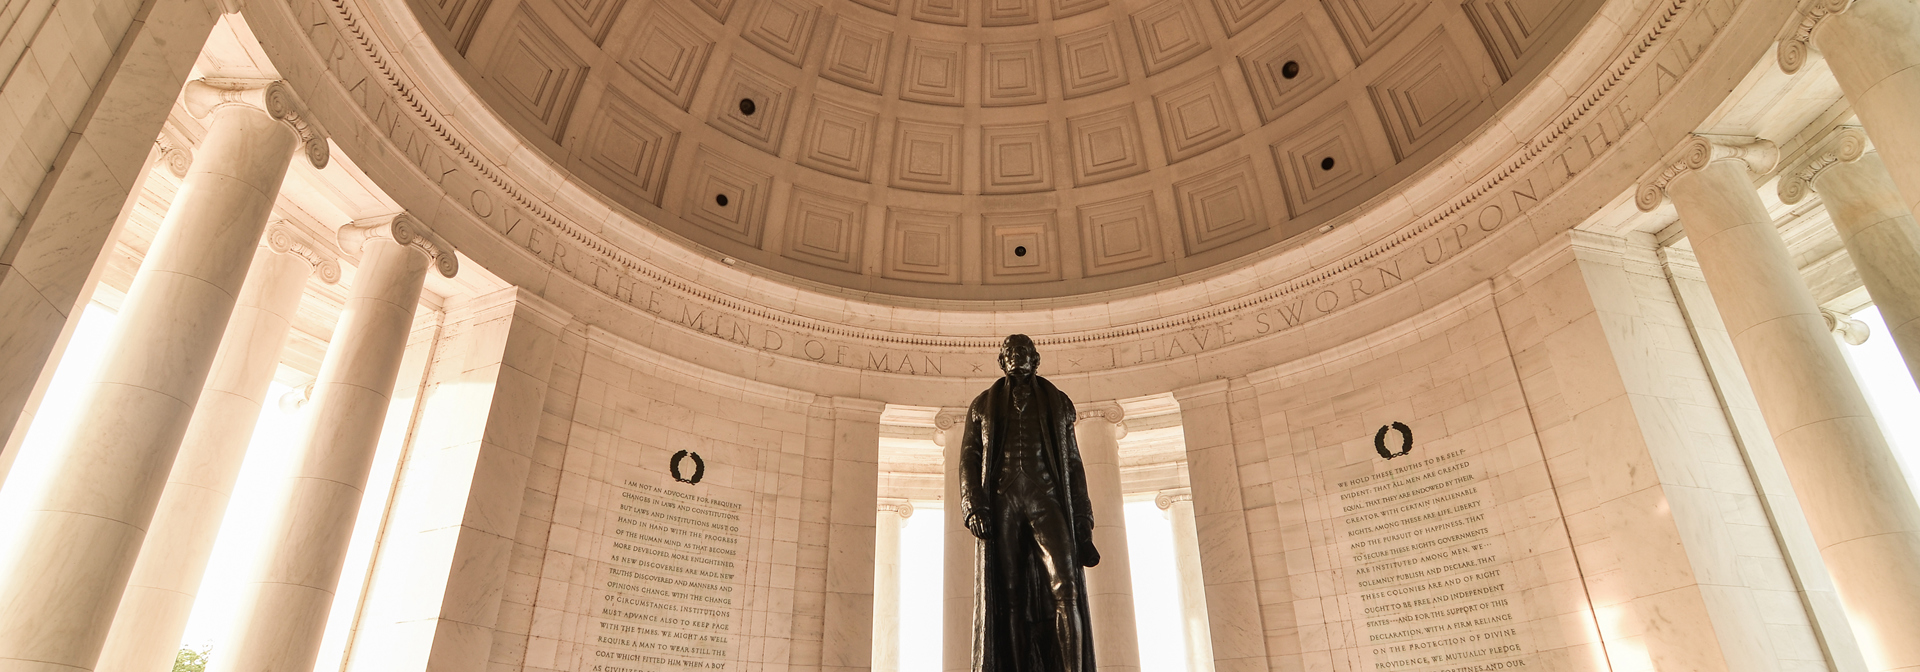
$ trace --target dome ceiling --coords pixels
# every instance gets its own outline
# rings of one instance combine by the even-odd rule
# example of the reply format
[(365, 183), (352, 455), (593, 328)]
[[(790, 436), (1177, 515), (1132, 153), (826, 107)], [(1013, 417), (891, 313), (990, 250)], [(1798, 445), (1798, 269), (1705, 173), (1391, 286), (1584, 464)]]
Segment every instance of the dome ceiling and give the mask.
[(1436, 160), (1484, 119), (1571, 36), (1569, 0), (1054, 0), (417, 0), (413, 7), (491, 106), (555, 164), (614, 204), (712, 254), (831, 287), (902, 297), (986, 300), (1059, 297), (1150, 283), (1290, 246)]

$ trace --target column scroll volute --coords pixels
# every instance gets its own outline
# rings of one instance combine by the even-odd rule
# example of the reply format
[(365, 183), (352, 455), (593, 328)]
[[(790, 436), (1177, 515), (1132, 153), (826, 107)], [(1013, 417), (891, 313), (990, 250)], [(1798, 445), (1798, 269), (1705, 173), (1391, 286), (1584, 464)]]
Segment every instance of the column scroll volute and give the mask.
[(1641, 183), (1636, 195), (1636, 204), (1641, 211), (1650, 212), (1660, 207), (1665, 201), (1667, 188), (1674, 180), (1717, 161), (1736, 160), (1743, 162), (1749, 170), (1761, 174), (1769, 173), (1778, 165), (1779, 153), (1776, 143), (1763, 139), (1713, 137), (1696, 134), (1690, 136), (1676, 148), (1649, 178)]
[(934, 441), (937, 446), (946, 447), (946, 436), (948, 432), (965, 421), (968, 409), (959, 407), (942, 408), (935, 416), (934, 423), (937, 430), (934, 434)]
[(176, 178), (184, 178), (190, 169), (193, 158), (192, 145), (178, 129), (169, 121), (156, 138), (156, 144), (160, 152), (159, 160)]
[(293, 223), (282, 220), (270, 222), (262, 243), (274, 252), (293, 255), (305, 260), (312, 266), (313, 272), (320, 280), (328, 284), (336, 284), (342, 275), (338, 253), (334, 246), (322, 243)]
[(210, 78), (187, 82), (183, 94), (183, 101), (188, 112), (196, 118), (206, 119), (215, 109), (227, 105), (247, 105), (264, 111), (270, 116), (287, 124), (300, 140), (309, 163), (316, 169), (324, 169), (329, 163), (330, 151), (326, 133), (307, 111), (289, 84), (281, 80)]
[(1800, 203), (1809, 192), (1817, 191), (1814, 181), (1823, 173), (1834, 166), (1858, 160), (1872, 150), (1870, 140), (1859, 126), (1841, 126), (1830, 132), (1798, 160), (1781, 172), (1778, 182), (1778, 195), (1782, 202), (1790, 205)]
[(1809, 63), (1816, 52), (1813, 42), (1813, 34), (1823, 20), (1830, 16), (1844, 12), (1851, 6), (1853, 0), (1809, 0), (1796, 15), (1796, 20), (1789, 33), (1779, 41), (1776, 51), (1776, 62), (1781, 71), (1789, 75), (1797, 73)]
[(367, 241), (374, 238), (386, 238), (400, 245), (413, 248), (428, 256), (442, 276), (450, 278), (458, 273), (458, 258), (452, 245), (413, 216), (403, 213), (354, 221), (339, 229), (337, 236), (341, 251), (351, 259), (358, 259)]
[(1090, 404), (1077, 408), (1078, 421), (1085, 421), (1099, 418), (1111, 424), (1114, 438), (1117, 440), (1125, 437), (1127, 431), (1124, 408), (1114, 401), (1107, 401)]

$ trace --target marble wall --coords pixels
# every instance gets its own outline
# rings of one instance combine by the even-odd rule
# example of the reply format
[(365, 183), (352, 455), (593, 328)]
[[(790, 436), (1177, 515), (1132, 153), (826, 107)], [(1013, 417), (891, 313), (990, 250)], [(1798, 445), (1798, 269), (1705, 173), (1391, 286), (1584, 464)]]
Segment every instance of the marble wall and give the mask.
[(1625, 670), (1631, 669), (1760, 670), (1847, 669), (1858, 657), (1821, 568), (1770, 442), (1735, 439), (1740, 405), (1724, 406), (1702, 351), (1725, 353), (1724, 334), (1688, 322), (1675, 288), (1705, 302), (1696, 279), (1670, 282), (1652, 243), (1577, 232), (1554, 239), (1493, 281), (1443, 301), (1412, 318), (1293, 362), (1175, 392), (1182, 407), (1218, 669)]
[[(600, 330), (575, 326), (560, 337), (513, 548), (489, 664), (494, 670), (731, 669), (773, 670), (865, 667), (869, 655), (879, 403), (821, 397), (730, 378), (663, 357)], [(693, 576), (661, 565), (702, 569)]]

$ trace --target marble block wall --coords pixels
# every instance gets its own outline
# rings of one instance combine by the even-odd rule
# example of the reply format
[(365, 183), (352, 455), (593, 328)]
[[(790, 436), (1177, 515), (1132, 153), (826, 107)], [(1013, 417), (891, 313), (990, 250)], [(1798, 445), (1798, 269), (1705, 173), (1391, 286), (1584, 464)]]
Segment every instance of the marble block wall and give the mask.
[[(785, 671), (864, 667), (869, 650), (879, 403), (823, 397), (738, 379), (665, 357), (593, 327), (573, 327), (560, 337), (510, 558), (488, 669), (504, 671), (622, 669), (616, 649), (601, 639), (616, 594), (608, 590), (608, 549), (621, 532), (618, 505), (635, 494), (674, 492), (740, 505), (736, 566), (718, 583), (726, 583), (731, 607), (707, 612), (724, 621), (725, 644), (705, 647), (724, 654), (724, 669)], [(860, 522), (837, 512), (861, 495)], [(630, 606), (647, 620), (665, 615)], [(676, 457), (682, 450), (699, 456), (698, 477), (692, 457)]]
[(1412, 319), (1351, 338), (1318, 353), (1249, 374), (1175, 391), (1182, 408), (1216, 663), (1221, 670), (1531, 669), (1536, 670), (1849, 670), (1858, 659), (1795, 503), (1766, 441), (1738, 441), (1707, 364), (1651, 243), (1574, 232), (1550, 242), (1495, 280), (1439, 302)]

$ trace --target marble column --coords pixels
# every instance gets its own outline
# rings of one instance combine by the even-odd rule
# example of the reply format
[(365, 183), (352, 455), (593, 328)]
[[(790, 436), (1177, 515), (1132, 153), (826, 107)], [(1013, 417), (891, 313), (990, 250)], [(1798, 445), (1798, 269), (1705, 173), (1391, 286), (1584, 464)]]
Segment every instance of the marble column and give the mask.
[(1920, 107), (1920, 8), (1911, 0), (1818, 0), (1803, 8), (1799, 23), (1780, 43), (1777, 54), (1780, 67), (1788, 73), (1796, 72), (1809, 60), (1809, 49), (1817, 47), (1865, 131), (1883, 156), (1886, 167), (1910, 211), (1920, 204), (1920, 124), (1912, 113)]
[(1658, 206), (1661, 191), (1672, 200), (1788, 473), (1872, 671), (1920, 668), (1920, 639), (1912, 636), (1913, 623), (1920, 622), (1920, 511), (1892, 453), (1765, 207), (1753, 189), (1749, 168), (1764, 172), (1774, 162), (1771, 142), (1729, 147), (1695, 136), (1676, 152), (1677, 158), (1643, 189), (1639, 201), (1644, 210)]
[(878, 504), (876, 516), (872, 672), (898, 672), (900, 666), (901, 546), (901, 529), (914, 511), (912, 503), (904, 500), (883, 500)]
[(965, 426), (967, 408), (943, 408), (936, 416), (937, 441), (943, 449), (944, 513), (942, 659), (942, 672), (971, 672), (972, 623), (974, 606), (974, 581), (978, 551), (976, 540), (966, 528), (960, 509), (959, 453)]
[[(1818, 193), (1873, 302), (1877, 305), (1911, 373), (1920, 380), (1920, 225), (1903, 199), (1878, 151), (1868, 147), (1868, 138), (1859, 127), (1842, 127), (1834, 130), (1794, 165), (1781, 172), (1777, 192), (1784, 203), (1799, 203), (1811, 190)], [(1849, 342), (1864, 341), (1865, 333), (1857, 329), (1845, 334)], [(1835, 328), (1852, 326), (1836, 319)]]
[(314, 665), (416, 309), (429, 267), (451, 278), (458, 269), (453, 248), (410, 216), (403, 214), (350, 223), (337, 232), (342, 252), (359, 258), (350, 292), (319, 372), (284, 492), (260, 537), (269, 541), (243, 591), (242, 604), (221, 652), (213, 656), (212, 669), (228, 672), (308, 670)]
[(336, 282), (340, 273), (338, 262), (293, 225), (281, 221), (270, 228), (262, 244), (269, 249), (257, 251), (187, 430), (147, 535), (152, 541), (143, 546), (96, 669), (106, 672), (150, 672), (167, 669), (176, 655), (231, 494), (308, 279), (316, 269), (324, 282)]
[(0, 670), (91, 670), (95, 666), (157, 504), (213, 361), (290, 160), (304, 140), (316, 165), (325, 165), (326, 143), (302, 118), (290, 90), (281, 82), (213, 85), (194, 81), (184, 92), (189, 113), (208, 120), (208, 132), (127, 296), (96, 381), (89, 384), (66, 455), (30, 512), (12, 524), (17, 556), (1, 559), (0, 594)]
[(1075, 432), (1080, 450), (1095, 522), (1094, 540), (1101, 557), (1100, 565), (1086, 569), (1089, 609), (1092, 623), (1097, 667), (1104, 672), (1136, 672), (1140, 669), (1138, 644), (1117, 442), (1125, 433), (1124, 411), (1116, 402), (1080, 406)]
[(1171, 523), (1174, 548), (1174, 557), (1180, 590), (1183, 629), (1188, 672), (1210, 672), (1214, 669), (1212, 647), (1205, 600), (1205, 585), (1201, 564), (1191, 493), (1183, 489), (1159, 493), (1155, 499), (1156, 505), (1164, 511)]
[(870, 670), (872, 663), (875, 539), (875, 510), (878, 500), (878, 467), (879, 421), (886, 404), (850, 397), (831, 398), (833, 418), (833, 459), (826, 570), (820, 669), (824, 672), (850, 672)]

